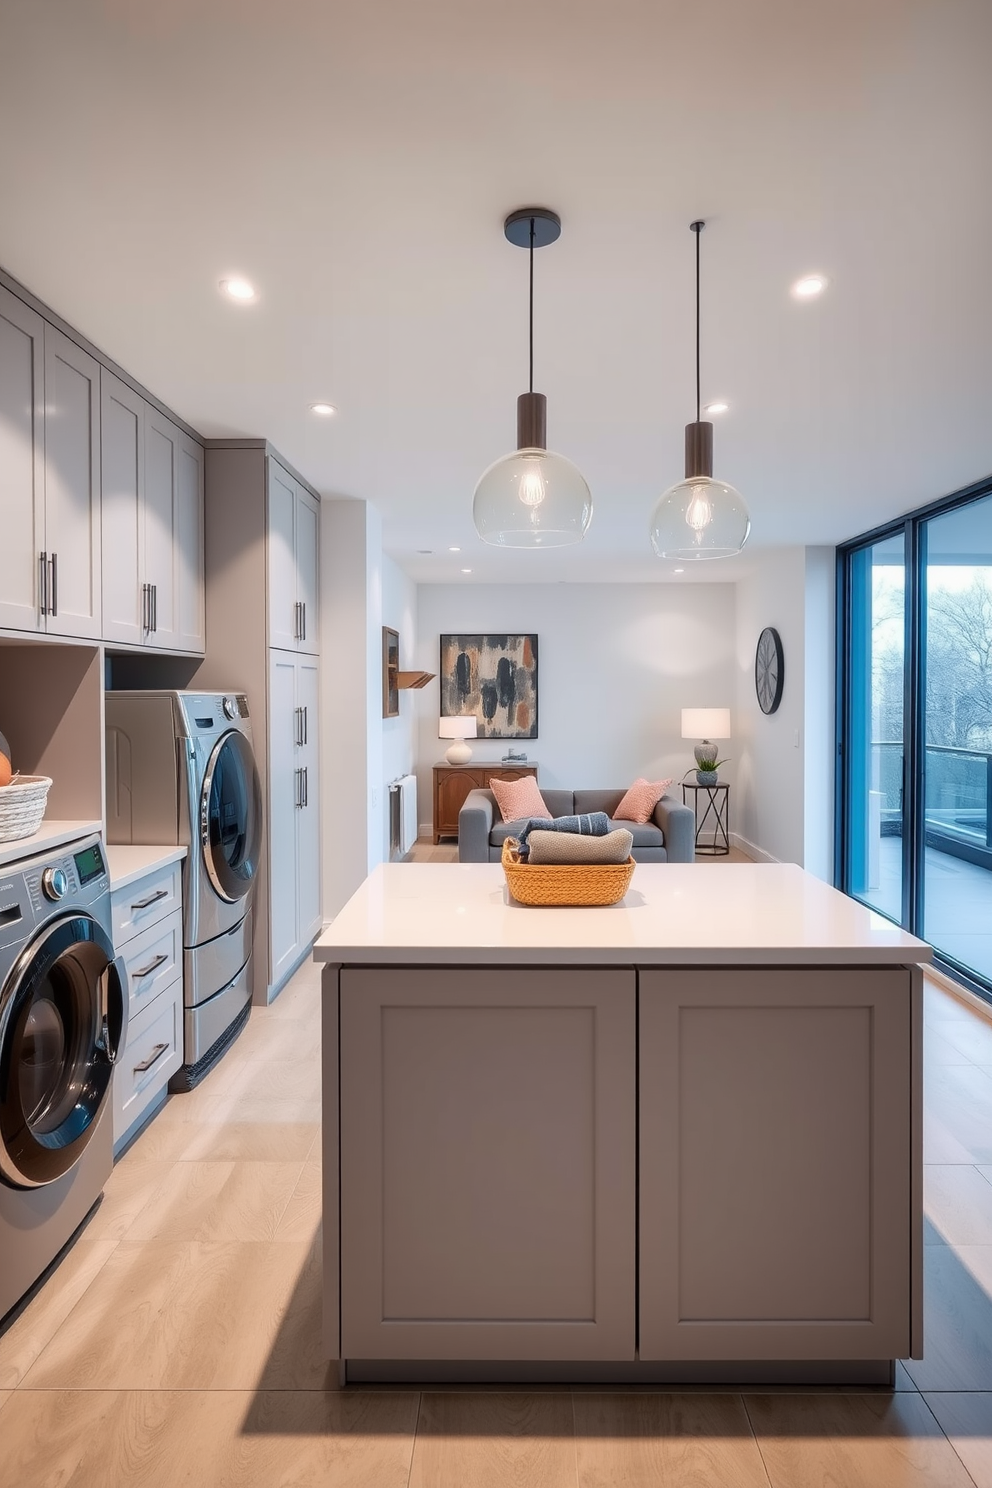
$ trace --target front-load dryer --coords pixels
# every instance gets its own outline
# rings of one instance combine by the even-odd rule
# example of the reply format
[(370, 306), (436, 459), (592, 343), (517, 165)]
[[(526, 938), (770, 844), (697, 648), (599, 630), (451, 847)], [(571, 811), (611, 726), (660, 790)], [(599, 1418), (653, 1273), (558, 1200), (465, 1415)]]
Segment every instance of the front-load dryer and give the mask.
[(184, 969), (184, 1065), (169, 1083), (173, 1090), (189, 1089), (214, 1065), (249, 1018), (252, 990), (252, 902), (262, 843), (262, 805), (247, 698), (241, 693), (144, 691), (107, 693), (107, 833), (109, 842), (187, 846), (183, 877)]
[(113, 1164), (111, 1076), (115, 1059), (126, 1038), (127, 975), (112, 946), (109, 877), (100, 836), (92, 836), (28, 858), (0, 865), (0, 1319), (12, 1310), (68, 1242), (100, 1196)]

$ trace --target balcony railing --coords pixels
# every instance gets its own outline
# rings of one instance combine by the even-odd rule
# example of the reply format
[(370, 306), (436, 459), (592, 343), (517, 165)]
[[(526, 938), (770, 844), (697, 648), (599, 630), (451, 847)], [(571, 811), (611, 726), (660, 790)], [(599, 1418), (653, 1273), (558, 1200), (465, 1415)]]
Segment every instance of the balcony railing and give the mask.
[[(927, 745), (925, 749), (925, 844), (992, 869), (992, 752), (949, 746)], [(872, 789), (881, 795), (881, 835), (902, 835), (903, 745), (900, 741), (872, 741)]]

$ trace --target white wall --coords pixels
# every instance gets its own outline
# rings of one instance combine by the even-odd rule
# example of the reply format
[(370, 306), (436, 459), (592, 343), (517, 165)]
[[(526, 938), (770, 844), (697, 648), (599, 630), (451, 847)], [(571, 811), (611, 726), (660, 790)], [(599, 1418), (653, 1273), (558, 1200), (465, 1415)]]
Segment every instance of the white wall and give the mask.
[[(381, 720), (382, 753), (381, 778), (383, 797), (381, 859), (386, 862), (389, 856), (389, 812), (388, 791), (389, 783), (414, 771), (416, 719), (415, 700), (420, 694), (409, 689), (399, 692), (399, 717)], [(417, 651), (417, 587), (392, 559), (383, 554), (381, 565), (382, 588), (381, 607), (381, 624), (398, 631), (400, 667), (404, 670), (414, 670)], [(424, 816), (423, 802), (418, 799), (419, 816)], [(426, 808), (429, 816), (429, 801)]]
[[(538, 739), (514, 744), (540, 765), (539, 781), (553, 788), (625, 787), (637, 776), (674, 776), (674, 792), (686, 769), (694, 765), (691, 743), (680, 738), (680, 709), (689, 706), (733, 706), (736, 686), (734, 585), (728, 584), (420, 585), (417, 604), (417, 665), (437, 673), (441, 633), (536, 633), (538, 637)], [(417, 766), (421, 823), (429, 823), (432, 806), (432, 765), (442, 759), (446, 745), (437, 735), (438, 688), (435, 682), (414, 696), (418, 721)], [(499, 760), (509, 745), (504, 741), (482, 741), (472, 743), (475, 758)], [(733, 781), (734, 760), (720, 773)]]
[(373, 508), (361, 501), (330, 500), (322, 503), (321, 538), (321, 653), (322, 685), (321, 746), (322, 885), (325, 922), (333, 917), (380, 859), (382, 842), (381, 613), (382, 573), (381, 522)]
[[(833, 549), (791, 547), (758, 551), (753, 556), (752, 572), (737, 583), (737, 731), (734, 742), (738, 760), (731, 826), (739, 845), (752, 856), (795, 862), (826, 879), (832, 878), (833, 804)], [(784, 651), (784, 683), (780, 706), (772, 716), (761, 713), (754, 690), (754, 659), (758, 636), (767, 625), (778, 630)]]

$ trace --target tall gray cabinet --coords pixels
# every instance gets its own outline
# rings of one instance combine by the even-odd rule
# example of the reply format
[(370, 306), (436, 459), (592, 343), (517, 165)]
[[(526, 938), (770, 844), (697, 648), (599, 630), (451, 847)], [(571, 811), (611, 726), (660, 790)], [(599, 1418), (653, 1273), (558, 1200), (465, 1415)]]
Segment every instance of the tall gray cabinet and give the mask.
[(206, 455), (207, 655), (193, 685), (245, 692), (252, 711), (253, 739), (266, 809), (265, 845), (256, 889), (254, 945), (256, 1003), (269, 1001), (308, 952), (320, 925), (319, 707), (319, 496), (264, 440), (208, 441)]

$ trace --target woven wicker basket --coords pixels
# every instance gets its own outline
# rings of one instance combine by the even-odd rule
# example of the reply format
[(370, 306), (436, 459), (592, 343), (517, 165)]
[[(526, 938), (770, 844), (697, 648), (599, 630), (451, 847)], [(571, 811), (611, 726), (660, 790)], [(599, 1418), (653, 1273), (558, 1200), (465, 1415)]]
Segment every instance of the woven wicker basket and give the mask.
[(635, 866), (633, 857), (621, 864), (590, 864), (534, 865), (521, 861), (512, 838), (503, 844), (501, 861), (511, 894), (520, 903), (535, 906), (608, 906), (618, 903), (628, 890)]
[(48, 792), (52, 782), (50, 777), (26, 775), (18, 775), (9, 785), (0, 788), (0, 841), (7, 841), (30, 836), (37, 831), (44, 817)]

